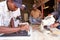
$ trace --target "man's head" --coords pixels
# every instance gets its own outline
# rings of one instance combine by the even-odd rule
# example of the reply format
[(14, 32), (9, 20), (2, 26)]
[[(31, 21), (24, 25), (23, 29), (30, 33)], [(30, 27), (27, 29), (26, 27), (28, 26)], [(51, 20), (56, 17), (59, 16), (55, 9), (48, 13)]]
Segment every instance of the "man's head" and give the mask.
[(46, 11), (47, 15), (45, 16), (52, 15), (52, 11), (53, 13), (52, 9), (47, 9), (47, 13)]
[(22, 0), (7, 0), (8, 8), (11, 10), (15, 10), (17, 8), (21, 8)]
[(23, 3), (21, 9), (22, 11), (26, 9), (26, 5), (24, 4)]
[(37, 8), (36, 4), (33, 4), (33, 9), (37, 9)]

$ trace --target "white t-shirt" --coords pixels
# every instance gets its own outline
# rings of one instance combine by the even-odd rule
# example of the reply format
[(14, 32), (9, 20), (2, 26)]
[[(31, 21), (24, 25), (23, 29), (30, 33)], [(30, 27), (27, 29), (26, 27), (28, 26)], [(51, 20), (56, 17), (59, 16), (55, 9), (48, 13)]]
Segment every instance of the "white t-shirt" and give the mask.
[(45, 25), (49, 26), (52, 25), (55, 21), (55, 17), (54, 19), (53, 15), (49, 16), (48, 16), (43, 19), (45, 20), (42, 20), (44, 26)]
[(8, 26), (10, 22), (11, 18), (16, 18), (16, 17), (21, 15), (20, 12), (20, 8), (19, 8), (15, 11), (9, 11), (7, 7), (6, 1), (4, 1), (0, 3), (0, 26)]

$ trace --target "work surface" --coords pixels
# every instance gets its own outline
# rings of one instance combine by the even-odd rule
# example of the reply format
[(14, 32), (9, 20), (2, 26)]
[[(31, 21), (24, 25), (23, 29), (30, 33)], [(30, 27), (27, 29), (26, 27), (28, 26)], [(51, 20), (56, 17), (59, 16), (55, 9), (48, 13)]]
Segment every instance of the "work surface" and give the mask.
[(60, 36), (54, 35), (52, 35), (48, 33), (44, 33), (37, 30), (32, 30), (31, 28), (30, 36), (15, 36), (11, 37), (13, 36), (9, 37), (0, 37), (0, 40), (60, 40)]

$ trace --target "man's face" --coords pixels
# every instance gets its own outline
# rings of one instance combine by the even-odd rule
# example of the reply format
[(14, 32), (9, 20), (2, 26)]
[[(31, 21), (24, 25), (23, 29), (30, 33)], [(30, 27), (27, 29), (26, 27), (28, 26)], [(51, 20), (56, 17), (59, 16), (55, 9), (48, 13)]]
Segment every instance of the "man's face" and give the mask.
[(15, 5), (12, 0), (9, 0), (8, 2), (8, 6), (9, 10), (15, 11), (17, 7)]
[(34, 7), (32, 8), (35, 10), (38, 8)]
[(36, 4), (34, 4), (33, 7), (34, 10), (37, 9)]

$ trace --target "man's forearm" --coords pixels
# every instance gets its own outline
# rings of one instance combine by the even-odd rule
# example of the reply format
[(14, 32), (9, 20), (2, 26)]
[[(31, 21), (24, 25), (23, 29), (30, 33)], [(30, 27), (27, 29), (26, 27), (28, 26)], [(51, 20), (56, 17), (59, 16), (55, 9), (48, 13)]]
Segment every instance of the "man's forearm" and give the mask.
[(12, 33), (16, 32), (20, 30), (20, 28), (10, 28), (4, 27), (0, 27), (0, 33)]

